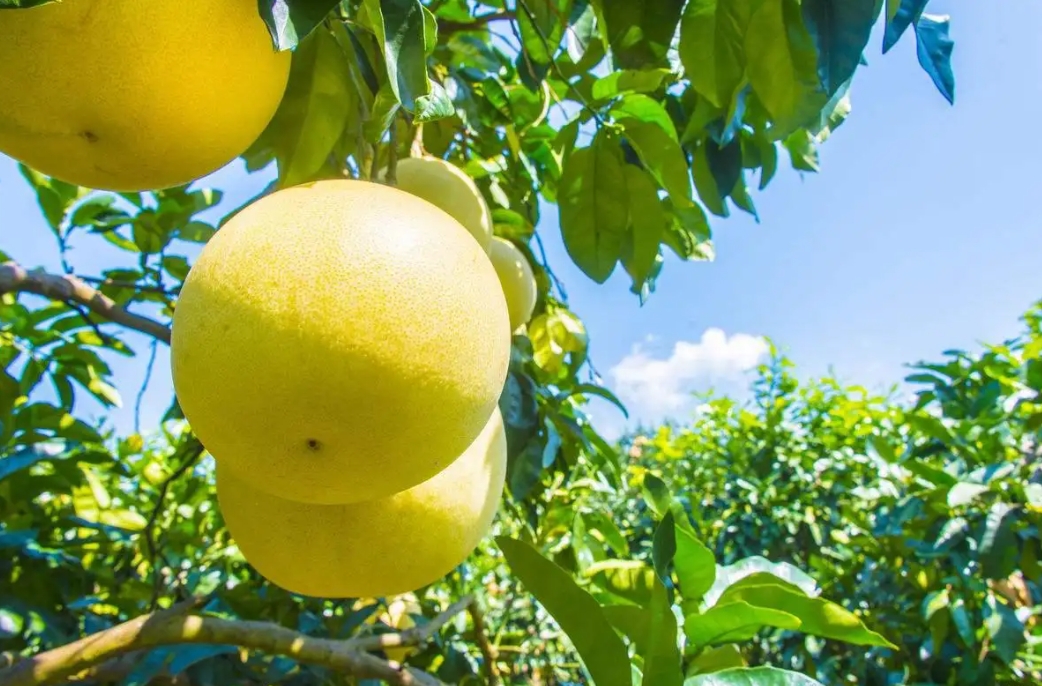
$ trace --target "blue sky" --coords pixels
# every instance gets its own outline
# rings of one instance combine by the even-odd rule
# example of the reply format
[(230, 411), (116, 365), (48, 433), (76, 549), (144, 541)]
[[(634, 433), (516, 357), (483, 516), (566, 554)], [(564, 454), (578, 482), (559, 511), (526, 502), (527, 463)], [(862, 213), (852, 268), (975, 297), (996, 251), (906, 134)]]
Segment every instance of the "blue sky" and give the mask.
[[(688, 393), (713, 386), (732, 393), (743, 388), (744, 372), (764, 350), (757, 337), (767, 335), (798, 363), (800, 375), (825, 374), (831, 367), (843, 380), (882, 389), (902, 378), (905, 363), (936, 357), (947, 347), (975, 348), (980, 341), (998, 341), (1019, 331), (1018, 315), (1042, 294), (1042, 222), (1034, 205), (1042, 140), (1033, 134), (1035, 114), (1042, 108), (1042, 45), (1036, 40), (1042, 7), (1036, 0), (960, 3), (933, 0), (928, 11), (953, 15), (957, 104), (950, 108), (918, 66), (911, 34), (886, 56), (880, 55), (881, 35), (874, 36), (867, 54), (869, 64), (854, 80), (851, 118), (822, 146), (821, 173), (801, 176), (784, 165), (768, 190), (754, 195), (762, 223), (739, 212), (714, 224), (717, 258), (713, 263), (682, 263), (669, 258), (652, 299), (641, 307), (621, 268), (604, 286), (591, 282), (569, 263), (561, 244), (555, 208), (545, 207), (541, 229), (554, 270), (565, 283), (572, 308), (585, 320), (592, 340), (591, 355), (605, 382), (619, 392), (637, 419), (649, 422), (668, 416), (683, 419), (695, 405)], [(27, 266), (57, 267), (57, 249), (12, 161), (0, 156), (0, 247)], [(125, 406), (112, 417), (123, 431), (133, 427), (133, 407), (148, 351), (144, 338), (130, 338), (140, 357), (115, 364)], [(226, 191), (222, 211), (246, 200), (269, 181), (268, 173), (248, 176), (235, 164), (200, 183)], [(161, 349), (140, 418), (144, 429), (152, 426), (167, 406), (171, 394), (166, 351)], [(88, 273), (111, 264), (111, 254), (100, 241), (79, 242), (73, 264)], [(594, 406), (595, 421), (612, 435), (624, 428), (619, 412), (600, 402)]]

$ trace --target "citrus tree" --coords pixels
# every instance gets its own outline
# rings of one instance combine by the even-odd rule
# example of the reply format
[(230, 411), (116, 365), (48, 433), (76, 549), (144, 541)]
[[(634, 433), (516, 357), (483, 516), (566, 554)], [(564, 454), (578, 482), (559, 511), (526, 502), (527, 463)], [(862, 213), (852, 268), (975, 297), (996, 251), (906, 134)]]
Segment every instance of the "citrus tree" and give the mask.
[[(640, 299), (650, 297), (667, 253), (687, 262), (713, 259), (710, 222), (741, 210), (755, 215), (754, 190), (767, 187), (784, 158), (797, 171), (817, 171), (817, 149), (851, 111), (850, 87), (877, 22), (885, 24), (883, 52), (911, 32), (921, 65), (946, 99), (954, 99), (947, 18), (925, 13), (925, 0), (671, 0), (657, 4), (602, 0), (519, 0), (515, 3), (400, 0), (4, 1), (0, 9), (0, 151), (15, 159), (37, 198), (65, 271), (50, 274), (0, 252), (0, 547), (0, 638), (5, 654), (0, 683), (358, 683), (372, 678), (392, 683), (809, 684), (811, 676), (750, 661), (741, 647), (766, 627), (859, 646), (897, 648), (862, 608), (827, 599), (796, 567), (755, 556), (741, 569), (721, 567), (696, 519), (660, 478), (640, 480), (650, 512), (644, 532), (620, 528), (603, 495), (630, 485), (625, 459), (591, 425), (582, 409), (592, 395), (617, 403), (588, 362), (588, 338), (542, 250), (540, 204), (557, 204), (566, 253), (597, 283), (623, 268)], [(79, 415), (84, 393), (111, 407), (126, 395), (106, 362), (143, 339), (147, 346), (170, 345), (176, 395), (160, 424), (125, 436)], [(223, 195), (200, 180), (238, 158), (249, 173), (274, 169), (274, 181), (257, 197), (214, 218)], [(107, 242), (121, 257), (99, 273), (77, 272), (70, 248), (81, 241)]]

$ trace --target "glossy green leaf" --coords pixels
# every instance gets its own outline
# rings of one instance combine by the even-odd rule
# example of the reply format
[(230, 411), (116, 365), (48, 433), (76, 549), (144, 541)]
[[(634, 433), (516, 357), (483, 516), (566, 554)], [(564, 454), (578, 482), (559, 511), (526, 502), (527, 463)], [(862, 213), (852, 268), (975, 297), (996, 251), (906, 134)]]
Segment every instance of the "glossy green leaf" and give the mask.
[(518, 0), (516, 13), (518, 26), (521, 34), (524, 49), (530, 59), (542, 65), (549, 65), (559, 50), (572, 5), (572, 0)]
[(748, 666), (739, 648), (733, 644), (726, 644), (721, 646), (705, 649), (689, 661), (689, 673), (693, 672), (697, 675), (712, 673), (728, 669)]
[(941, 16), (923, 14), (916, 23), (915, 30), (917, 41), (917, 55), (920, 64), (930, 77), (938, 90), (950, 104), (954, 104), (955, 94), (955, 81), (951, 63), (954, 42), (950, 37), (950, 19), (947, 15)]
[(683, 675), (681, 669), (681, 660), (677, 640), (677, 619), (673, 612), (666, 587), (656, 578), (653, 588), (649, 610), (650, 617), (647, 648), (644, 654), (643, 679), (642, 686), (680, 686), (683, 681)]
[(791, 613), (770, 608), (755, 606), (747, 602), (738, 600), (712, 606), (706, 612), (699, 614), (690, 614), (685, 617), (684, 631), (689, 643), (698, 648), (715, 644), (747, 640), (758, 633), (765, 626), (796, 630), (802, 625), (800, 619)]
[(686, 599), (701, 599), (713, 585), (716, 578), (717, 570), (715, 558), (712, 552), (696, 538), (694, 534), (685, 528), (678, 525), (675, 532), (675, 548), (674, 563), (680, 589)]
[(338, 4), (338, 0), (259, 0), (258, 4), (261, 17), (264, 21), (272, 38), (273, 44), (278, 50), (292, 50), (311, 33)]
[(659, 0), (655, 2), (634, 2), (630, 0), (596, 0), (601, 9), (601, 19), (605, 27), (604, 32), (609, 42), (615, 66), (624, 69), (636, 69), (668, 66), (667, 54), (681, 16), (684, 0)]
[(748, 62), (747, 73), (752, 88), (771, 116), (779, 133), (790, 132), (811, 121), (829, 99), (818, 79), (818, 55), (813, 40), (802, 22), (799, 0), (762, 0), (752, 15), (745, 37), (745, 50)]
[(628, 192), (622, 152), (617, 140), (602, 132), (595, 137), (591, 146), (575, 150), (565, 162), (558, 191), (562, 235), (568, 254), (584, 273), (597, 282), (602, 284), (612, 274), (620, 257), (626, 237), (629, 212)]
[(669, 69), (660, 68), (658, 69), (632, 70), (622, 70), (613, 72), (595, 81), (592, 87), (593, 97), (598, 100), (608, 100), (629, 93), (650, 93), (656, 91), (663, 86), (672, 75)]
[(918, 22), (930, 0), (887, 0), (888, 8), (888, 19), (884, 32), (882, 50), (884, 54), (894, 47), (908, 28)]
[(770, 667), (755, 667), (753, 668), (734, 668), (710, 674), (696, 676), (688, 679), (684, 682), (684, 686), (824, 686), (819, 682), (801, 673)]
[(246, 157), (271, 156), (278, 165), (280, 187), (289, 187), (312, 179), (326, 162), (350, 117), (356, 117), (355, 93), (342, 48), (329, 31), (316, 31), (309, 35), (294, 51), (288, 86), (280, 105), (269, 125), (247, 153)]
[(605, 560), (593, 564), (586, 569), (585, 574), (597, 586), (623, 600), (645, 607), (649, 605), (655, 580), (655, 570), (642, 562), (634, 560)]
[(638, 288), (648, 279), (654, 268), (660, 245), (671, 222), (670, 218), (658, 195), (658, 187), (653, 177), (643, 170), (633, 165), (625, 165), (625, 172), (629, 202), (629, 230), (620, 255), (623, 266)]
[(841, 606), (824, 599), (808, 597), (801, 591), (776, 583), (768, 583), (763, 585), (731, 586), (721, 597), (720, 604), (743, 601), (759, 608), (768, 608), (788, 613), (800, 619), (800, 632), (822, 637), (834, 639), (857, 645), (870, 645), (892, 648), (896, 647), (880, 634), (867, 628), (858, 617)]
[(871, 32), (882, 7), (881, 0), (802, 0), (802, 11), (804, 23), (816, 46), (818, 53), (818, 77), (830, 98), (853, 76), (871, 36)]
[(612, 627), (598, 603), (584, 590), (575, 584), (571, 576), (528, 544), (520, 540), (499, 536), (496, 541), (513, 572), (555, 620), (569, 638), (597, 686), (630, 686), (629, 661), (625, 646)]
[(430, 104), (428, 97), (433, 91), (428, 75), (426, 59), (427, 29), (423, 7), (418, 0), (365, 0), (364, 5), (381, 45), (390, 86), (398, 101), (407, 111), (424, 115), (424, 120), (436, 117), (442, 107), (435, 107), (433, 112), (429, 112)]
[(719, 108), (727, 108), (745, 75), (745, 34), (757, 2), (753, 0), (691, 0), (686, 6), (681, 23), (679, 52), (686, 74), (695, 90)]

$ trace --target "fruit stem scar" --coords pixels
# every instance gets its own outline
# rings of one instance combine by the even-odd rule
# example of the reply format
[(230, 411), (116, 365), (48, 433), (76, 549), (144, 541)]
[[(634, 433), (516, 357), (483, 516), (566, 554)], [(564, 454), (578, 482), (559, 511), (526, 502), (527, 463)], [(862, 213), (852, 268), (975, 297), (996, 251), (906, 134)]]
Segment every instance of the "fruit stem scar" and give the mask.
[(99, 140), (98, 136), (92, 131), (88, 130), (84, 130), (81, 134), (82, 137), (90, 143), (94, 143)]
[(313, 438), (309, 438), (306, 442), (307, 447), (311, 450), (316, 452), (321, 449), (321, 444), (318, 440)]

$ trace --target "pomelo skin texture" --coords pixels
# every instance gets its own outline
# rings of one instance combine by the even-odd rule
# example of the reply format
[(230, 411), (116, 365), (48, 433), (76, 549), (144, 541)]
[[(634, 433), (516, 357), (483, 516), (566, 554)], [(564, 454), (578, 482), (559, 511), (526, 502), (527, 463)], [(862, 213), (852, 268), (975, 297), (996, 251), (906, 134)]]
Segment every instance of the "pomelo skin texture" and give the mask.
[(537, 286), (532, 268), (524, 254), (510, 241), (496, 235), (492, 241), (489, 252), (490, 259), (499, 277), (508, 305), (511, 329), (515, 330), (528, 322), (532, 315), (537, 301)]
[(317, 503), (346, 503), (383, 497), (425, 481), (456, 459), (481, 431), (498, 402), (506, 378), (511, 342), (507, 304), (488, 256), (457, 221), (428, 202), (391, 187), (367, 181), (329, 180), (283, 189), (258, 200), (241, 210), (206, 244), (184, 283), (172, 322), (171, 365), (175, 392), (188, 422), (211, 455), (256, 488), (294, 500)]
[(397, 188), (418, 196), (438, 206), (459, 221), (474, 237), (484, 250), (488, 250), (492, 237), (492, 223), (491, 214), (487, 204), (473, 180), (463, 171), (451, 163), (432, 156), (406, 158), (399, 161), (396, 168)]
[(216, 487), (219, 506), (233, 540), (252, 567), (269, 581), (291, 592), (321, 598), (382, 597), (413, 591), (437, 581), (466, 559), (489, 531), (503, 492), (507, 460), (504, 423), (497, 407), (475, 442), (444, 470), (423, 484), (381, 500), (343, 505), (317, 505), (291, 501), (255, 489), (217, 460)]
[(115, 191), (159, 189), (187, 183), (219, 169), (241, 154), (261, 133), (275, 113), (288, 81), (290, 52), (276, 52), (254, 0), (67, 0), (28, 9), (4, 10), (0, 16), (0, 151), (44, 173), (77, 185)]

